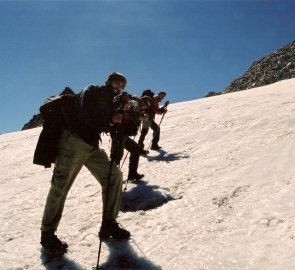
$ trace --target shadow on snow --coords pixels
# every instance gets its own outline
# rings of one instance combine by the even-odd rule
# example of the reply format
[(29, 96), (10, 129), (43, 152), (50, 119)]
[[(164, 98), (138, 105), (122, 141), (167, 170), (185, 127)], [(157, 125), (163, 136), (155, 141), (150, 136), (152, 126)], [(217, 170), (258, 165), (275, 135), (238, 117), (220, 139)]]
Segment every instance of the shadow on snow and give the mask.
[(135, 183), (138, 184), (129, 190), (123, 193), (121, 204), (121, 211), (125, 212), (130, 211), (130, 212), (142, 210), (148, 210), (157, 208), (171, 200), (175, 200), (180, 198), (175, 198), (170, 194), (168, 189), (163, 189), (156, 185), (148, 185), (146, 181), (140, 180)]
[(58, 257), (54, 256), (46, 251), (45, 249), (41, 248), (41, 254), (40, 256), (42, 263), (44, 266), (46, 270), (84, 270), (86, 269), (82, 267), (72, 260), (66, 257), (68, 256), (64, 255)]
[(163, 161), (169, 163), (169, 162), (184, 159), (189, 158), (189, 155), (185, 154), (180, 153), (182, 152), (172, 153), (168, 153), (162, 149), (160, 149), (157, 151), (159, 154), (155, 156), (147, 156), (147, 159), (149, 162), (154, 161)]
[[(104, 242), (108, 246), (110, 253), (108, 257), (106, 262), (100, 265), (100, 269), (113, 270), (125, 270), (129, 269), (144, 270), (158, 270), (162, 269), (161, 267), (156, 265), (152, 262), (148, 260), (141, 250), (140, 250), (143, 256), (139, 256), (135, 251), (128, 241), (120, 241), (118, 242), (116, 241), (109, 240)], [(140, 249), (136, 243), (132, 238), (130, 241), (133, 241), (136, 246)]]

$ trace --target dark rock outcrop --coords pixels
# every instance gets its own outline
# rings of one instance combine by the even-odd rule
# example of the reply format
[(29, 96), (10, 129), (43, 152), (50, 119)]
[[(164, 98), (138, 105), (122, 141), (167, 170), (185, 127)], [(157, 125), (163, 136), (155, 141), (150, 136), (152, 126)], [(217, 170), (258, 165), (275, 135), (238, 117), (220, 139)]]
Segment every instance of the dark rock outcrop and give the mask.
[(205, 97), (210, 97), (223, 94), (224, 93), (220, 92), (211, 91), (204, 97), (207, 98)]
[(278, 81), (286, 79), (295, 78), (295, 41), (267, 55), (259, 60), (254, 62), (246, 72), (240, 77), (232, 81), (229, 86), (225, 88), (224, 93), (228, 93), (252, 88), (266, 85), (274, 83)]
[(27, 123), (23, 126), (22, 130), (25, 130), (34, 128), (42, 126), (43, 120), (43, 118), (41, 114), (39, 113), (40, 114), (33, 115), (32, 119)]
[[(27, 123), (23, 126), (22, 130), (30, 129), (42, 126), (43, 122), (43, 118), (40, 112), (39, 114), (33, 115), (32, 119)], [(65, 87), (65, 89), (58, 95), (63, 95), (70, 94), (68, 95), (73, 95), (76, 93), (69, 87)]]

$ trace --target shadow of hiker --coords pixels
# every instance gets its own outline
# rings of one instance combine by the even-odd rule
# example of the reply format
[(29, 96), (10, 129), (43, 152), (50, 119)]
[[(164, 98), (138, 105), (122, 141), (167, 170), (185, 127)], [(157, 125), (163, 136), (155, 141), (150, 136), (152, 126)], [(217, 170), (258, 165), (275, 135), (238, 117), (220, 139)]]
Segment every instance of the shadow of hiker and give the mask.
[(112, 270), (151, 270), (161, 270), (161, 267), (154, 264), (154, 263), (147, 259), (145, 255), (139, 256), (128, 241), (115, 241), (109, 240), (104, 242), (108, 247), (110, 253), (108, 257), (106, 262), (100, 265), (101, 269)]
[(156, 185), (148, 185), (146, 181), (140, 180), (135, 182), (137, 185), (132, 188), (128, 191), (123, 193), (121, 204), (121, 211), (125, 212), (130, 211), (130, 212), (142, 210), (147, 210), (154, 209), (161, 206), (171, 200), (181, 199), (179, 198), (175, 198), (169, 193), (169, 189), (163, 189)]
[(41, 248), (41, 253), (40, 258), (46, 270), (58, 270), (56, 269), (65, 270), (84, 270), (86, 269), (82, 267), (76, 263), (72, 260), (66, 257), (66, 255), (59, 256), (55, 256), (51, 253), (47, 251), (43, 248)]
[(171, 153), (167, 154), (167, 152), (161, 149), (160, 149), (156, 152), (159, 152), (159, 154), (155, 156), (147, 156), (147, 160), (150, 162), (151, 161), (164, 161), (168, 163), (172, 161), (179, 160), (187, 158), (189, 158), (189, 155), (185, 154), (183, 154), (180, 152), (175, 153)]

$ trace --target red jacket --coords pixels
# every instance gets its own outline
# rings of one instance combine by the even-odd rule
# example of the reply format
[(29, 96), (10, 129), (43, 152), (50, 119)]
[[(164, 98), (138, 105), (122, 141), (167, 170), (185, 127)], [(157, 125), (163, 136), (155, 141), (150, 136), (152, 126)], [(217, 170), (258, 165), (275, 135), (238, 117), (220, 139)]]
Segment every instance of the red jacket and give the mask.
[(160, 109), (159, 104), (161, 101), (160, 97), (158, 95), (154, 95), (152, 99), (152, 108), (154, 113), (157, 114), (163, 114), (166, 110), (164, 106), (163, 105)]

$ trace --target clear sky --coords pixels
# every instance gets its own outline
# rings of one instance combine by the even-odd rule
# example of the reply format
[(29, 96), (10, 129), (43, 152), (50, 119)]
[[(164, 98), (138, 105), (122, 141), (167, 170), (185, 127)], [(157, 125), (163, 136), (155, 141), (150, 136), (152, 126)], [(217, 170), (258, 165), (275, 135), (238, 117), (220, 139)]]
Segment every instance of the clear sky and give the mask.
[(20, 130), (38, 110), (45, 98), (60, 93), (67, 85), (77, 92), (89, 84), (103, 84), (108, 74), (114, 71), (122, 72), (128, 79), (126, 90), (130, 93), (139, 95), (144, 89), (149, 88), (155, 91), (166, 90), (168, 94), (167, 99), (174, 103), (203, 97), (210, 91), (222, 91), (235, 78), (243, 74), (252, 63), (269, 53), (295, 40), (295, 0), (105, 0), (17, 0), (0, 0), (0, 87), (1, 93), (0, 120), (0, 134)]

